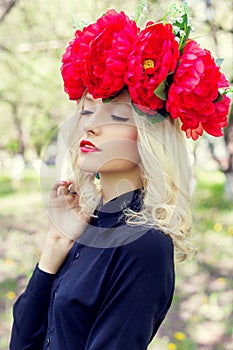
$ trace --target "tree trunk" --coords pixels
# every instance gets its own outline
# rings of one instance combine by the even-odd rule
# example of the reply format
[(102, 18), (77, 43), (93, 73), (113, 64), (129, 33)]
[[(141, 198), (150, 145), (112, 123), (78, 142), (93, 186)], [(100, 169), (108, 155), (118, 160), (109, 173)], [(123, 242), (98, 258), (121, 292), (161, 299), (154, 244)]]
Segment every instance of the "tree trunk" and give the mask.
[[(218, 162), (220, 170), (225, 174), (226, 178), (224, 194), (226, 199), (233, 201), (233, 108), (231, 104), (231, 108), (229, 116), (229, 122), (227, 127), (224, 131), (224, 136), (226, 152), (227, 152), (228, 158), (223, 166), (220, 160), (216, 157), (214, 149), (210, 147), (210, 150), (214, 159)], [(210, 27), (212, 36), (214, 41), (216, 53), (218, 54), (219, 50), (219, 44), (217, 35), (217, 31), (221, 29), (225, 32), (232, 33), (232, 30), (225, 29), (218, 26), (215, 22), (215, 11), (212, 0), (204, 0), (206, 5), (206, 17)]]
[(5, 5), (3, 10), (0, 16), (0, 23), (4, 21), (5, 18), (16, 4), (18, 0), (12, 0), (8, 1)]
[(230, 201), (233, 201), (233, 171), (230, 172), (226, 173), (225, 172), (226, 178), (225, 186), (224, 190), (225, 198)]
[(224, 137), (227, 149), (229, 156), (228, 163), (228, 167), (224, 172), (226, 177), (225, 190), (225, 195), (226, 199), (233, 201), (233, 105), (232, 103), (229, 118), (229, 123), (225, 131)]
[(19, 145), (19, 152), (22, 156), (25, 162), (25, 145), (23, 132), (20, 118), (18, 116), (18, 112), (17, 105), (15, 104), (11, 104), (12, 110), (12, 114), (13, 120), (17, 133), (17, 138)]

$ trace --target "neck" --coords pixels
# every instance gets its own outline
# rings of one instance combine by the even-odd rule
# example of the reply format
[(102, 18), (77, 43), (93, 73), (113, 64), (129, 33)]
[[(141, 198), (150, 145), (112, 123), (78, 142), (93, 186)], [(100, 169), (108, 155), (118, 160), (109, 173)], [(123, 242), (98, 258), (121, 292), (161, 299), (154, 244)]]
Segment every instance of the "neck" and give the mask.
[(105, 203), (116, 197), (117, 197), (127, 192), (129, 192), (138, 189), (142, 187), (142, 183), (140, 175), (140, 171), (139, 167), (136, 166), (130, 170), (124, 171), (126, 172), (112, 173), (100, 173), (100, 180), (102, 192), (103, 199), (103, 203)]

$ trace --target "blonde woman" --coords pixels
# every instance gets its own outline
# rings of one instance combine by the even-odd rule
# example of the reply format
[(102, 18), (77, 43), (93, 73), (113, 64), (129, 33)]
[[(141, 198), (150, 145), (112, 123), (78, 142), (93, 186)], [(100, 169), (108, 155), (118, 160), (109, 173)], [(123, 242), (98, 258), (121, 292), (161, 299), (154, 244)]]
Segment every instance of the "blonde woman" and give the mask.
[[(68, 136), (75, 180), (58, 181), (52, 188), (49, 210), (50, 225), (40, 260), (25, 291), (19, 298), (14, 307), (14, 321), (10, 349), (91, 350), (141, 350), (147, 348), (165, 317), (172, 302), (175, 282), (174, 259), (183, 260), (195, 251), (190, 244), (191, 220), (189, 211), (191, 174), (181, 125), (186, 134), (195, 138), (208, 128), (206, 124), (175, 117), (180, 109), (174, 98), (176, 92), (175, 77), (164, 84), (164, 88), (173, 89), (172, 95), (165, 100), (161, 98), (161, 87), (156, 91), (160, 80), (174, 73), (179, 61), (179, 48), (171, 27), (165, 24), (148, 25), (144, 31), (139, 32), (135, 21), (131, 21), (123, 12), (118, 13), (111, 9), (94, 24), (76, 32), (75, 38), (69, 45), (63, 57), (62, 73), (66, 91), (71, 99), (78, 100), (77, 121)], [(220, 102), (223, 109), (228, 103), (225, 96)], [(223, 126), (224, 117), (222, 113), (221, 122)], [(162, 56), (157, 53), (165, 50)]]

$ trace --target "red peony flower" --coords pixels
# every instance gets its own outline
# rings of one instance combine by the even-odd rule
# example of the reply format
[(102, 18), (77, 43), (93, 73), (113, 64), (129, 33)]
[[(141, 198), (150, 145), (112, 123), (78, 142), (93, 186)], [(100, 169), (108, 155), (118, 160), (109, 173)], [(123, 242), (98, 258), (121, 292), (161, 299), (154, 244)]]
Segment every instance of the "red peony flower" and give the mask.
[(182, 122), (182, 128), (186, 133), (187, 137), (191, 137), (194, 141), (202, 134), (204, 129), (208, 133), (214, 136), (221, 136), (223, 127), (227, 126), (227, 116), (230, 104), (230, 99), (225, 95), (219, 96), (218, 89), (222, 87), (227, 87), (229, 84), (224, 75), (220, 72), (220, 68), (216, 65), (213, 58), (208, 50), (201, 49), (198, 43), (193, 40), (189, 40), (185, 46), (184, 51), (181, 57), (179, 65), (174, 75), (174, 80), (168, 92), (168, 99), (165, 107), (173, 119), (180, 118)]
[(148, 107), (154, 111), (150, 112), (153, 113), (164, 106), (164, 101), (155, 95), (154, 91), (167, 77), (171, 73), (175, 70), (179, 57), (178, 44), (172, 31), (172, 27), (170, 24), (166, 24), (149, 22), (146, 28), (140, 32), (132, 48), (132, 50), (128, 58), (128, 69), (125, 76), (125, 81), (128, 86), (133, 103), (138, 105), (138, 108), (144, 112), (149, 113)]
[(99, 34), (90, 44), (90, 50), (86, 57), (86, 67), (87, 73), (84, 78), (84, 82), (88, 89), (88, 92), (95, 98), (107, 98), (116, 95), (124, 86), (124, 77), (127, 67), (127, 59), (134, 41), (139, 30), (136, 25), (135, 21), (130, 20), (123, 12), (118, 13), (114, 10), (108, 10), (104, 16), (98, 19), (95, 25)]
[(65, 91), (69, 96), (70, 100), (76, 100), (81, 98), (86, 88), (83, 82), (83, 79), (86, 74), (85, 62), (85, 58), (90, 48), (89, 46), (91, 41), (99, 34), (99, 28), (96, 27), (95, 24), (91, 24), (82, 30), (83, 31), (77, 30), (75, 34), (75, 38), (70, 42), (62, 58), (61, 72), (64, 82), (64, 87)]

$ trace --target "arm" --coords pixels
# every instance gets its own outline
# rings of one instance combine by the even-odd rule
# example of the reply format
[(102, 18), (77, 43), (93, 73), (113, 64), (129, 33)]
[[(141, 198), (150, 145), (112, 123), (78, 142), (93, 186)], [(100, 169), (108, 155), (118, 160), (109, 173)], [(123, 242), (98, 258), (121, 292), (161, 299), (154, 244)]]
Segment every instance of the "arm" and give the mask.
[(25, 291), (17, 300), (14, 306), (13, 312), (14, 320), (11, 337), (10, 346), (10, 350), (42, 350), (47, 327), (47, 315), (52, 284), (55, 276), (42, 271), (37, 267), (36, 267)]
[(173, 247), (170, 238), (165, 236), (160, 232), (156, 231), (153, 233), (148, 233), (135, 242), (120, 248), (120, 253), (107, 287), (106, 286), (107, 293), (98, 316), (89, 335), (86, 345), (85, 350), (97, 350), (101, 349), (110, 350), (141, 350), (146, 349), (156, 332), (164, 318), (171, 303), (174, 289)]
[(24, 293), (19, 297), (14, 306), (13, 312), (14, 320), (10, 344), (10, 350), (41, 350), (43, 347), (44, 337), (47, 330), (47, 320), (51, 289), (55, 276), (66, 258), (75, 241), (83, 232), (87, 225), (87, 217), (79, 212), (78, 201), (78, 196), (70, 195), (67, 189), (71, 182), (57, 182), (52, 189), (51, 194), (49, 211), (50, 225), (48, 234), (44, 245), (39, 263), (35, 269), (30, 281)]

